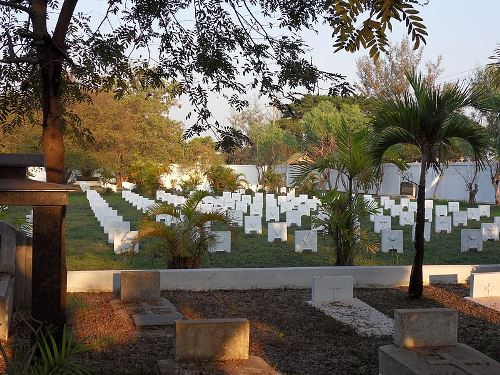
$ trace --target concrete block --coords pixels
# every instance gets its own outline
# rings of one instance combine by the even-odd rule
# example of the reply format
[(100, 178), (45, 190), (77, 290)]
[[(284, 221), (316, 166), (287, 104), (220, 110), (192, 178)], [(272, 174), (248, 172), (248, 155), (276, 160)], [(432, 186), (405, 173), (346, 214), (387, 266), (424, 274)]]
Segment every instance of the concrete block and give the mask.
[(461, 225), (465, 227), (468, 225), (468, 219), (467, 212), (465, 211), (454, 211), (453, 214), (453, 226), (455, 227), (459, 227), (457, 226)]
[[(435, 220), (435, 231), (436, 233), (440, 233), (442, 232), (451, 233), (452, 223), (451, 216), (440, 216), (436, 215)], [(445, 207), (447, 206), (442, 206)]]
[(429, 284), (458, 284), (458, 275), (456, 274), (439, 274), (435, 275), (429, 275)]
[(383, 252), (388, 252), (391, 250), (396, 250), (397, 253), (403, 253), (403, 230), (382, 230), (381, 235), (381, 245), (380, 250)]
[(120, 279), (120, 297), (123, 302), (148, 302), (154, 304), (158, 304), (160, 299), (160, 272), (156, 271), (122, 271)]
[(268, 242), (274, 242), (275, 239), (279, 239), (281, 241), (286, 242), (287, 240), (287, 226), (286, 222), (271, 222), (269, 223), (268, 224)]
[(447, 346), (457, 344), (457, 330), (458, 314), (456, 310), (445, 308), (431, 308), (429, 309), (397, 309), (394, 313), (394, 342), (398, 347), (411, 349), (415, 348)]
[(500, 230), (500, 226), (498, 224), (492, 223), (481, 223), (482, 237), (483, 235), (483, 241), (493, 240), (494, 241), (498, 241), (500, 238), (500, 233), (499, 235)]
[(312, 302), (316, 303), (320, 303), (344, 300), (349, 300), (353, 299), (353, 276), (319, 276), (313, 278), (312, 295)]
[(480, 216), (483, 217), (490, 217), (490, 205), (478, 205), (478, 207), (480, 212)]
[(248, 319), (204, 319), (202, 320), (184, 320), (175, 322), (175, 332), (176, 348), (175, 359), (178, 361), (217, 361), (240, 360), (249, 358), (249, 338), (250, 324)]
[(209, 252), (223, 252), (230, 253), (231, 251), (231, 231), (212, 231), (212, 233), (215, 237), (215, 244), (209, 250)]
[(379, 375), (464, 375), (468, 374), (495, 375), (500, 374), (500, 363), (492, 359), (480, 352), (464, 344), (458, 344), (439, 348), (424, 348), (417, 351), (400, 348), (395, 345), (387, 345), (379, 348)]
[(475, 249), (482, 252), (483, 246), (482, 229), (461, 229), (461, 252), (465, 252), (471, 249)]
[(295, 252), (301, 253), (305, 250), (309, 250), (312, 252), (317, 252), (317, 232), (312, 230), (296, 230), (294, 234), (295, 240)]
[(472, 273), (469, 280), (470, 282), (470, 297), (473, 298), (500, 296), (500, 272), (486, 272), (482, 273)]
[(460, 203), (455, 201), (451, 201), (449, 202), (448, 203), (448, 212), (452, 212), (459, 211), (460, 209), (459, 204)]

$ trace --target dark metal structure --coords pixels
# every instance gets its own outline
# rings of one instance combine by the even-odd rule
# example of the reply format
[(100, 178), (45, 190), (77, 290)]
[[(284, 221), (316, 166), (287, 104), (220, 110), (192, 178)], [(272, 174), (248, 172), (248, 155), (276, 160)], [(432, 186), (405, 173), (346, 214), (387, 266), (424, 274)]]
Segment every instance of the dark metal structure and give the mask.
[(67, 194), (75, 188), (64, 185), (31, 180), (27, 178), (28, 167), (44, 167), (44, 155), (26, 154), (0, 154), (0, 204), (4, 205), (33, 206), (33, 244), (32, 267), (32, 317), (55, 327), (60, 334), (66, 321), (66, 278), (65, 239), (64, 217), (68, 200)]

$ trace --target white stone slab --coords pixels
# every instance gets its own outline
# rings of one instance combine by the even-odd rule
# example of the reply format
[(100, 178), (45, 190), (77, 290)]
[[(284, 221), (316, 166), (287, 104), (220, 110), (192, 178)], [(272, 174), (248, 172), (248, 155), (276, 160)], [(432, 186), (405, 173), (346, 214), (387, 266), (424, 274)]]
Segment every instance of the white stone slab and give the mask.
[(316, 303), (322, 303), (343, 300), (349, 300), (353, 298), (353, 276), (317, 276), (313, 277), (312, 292), (311, 302)]
[(400, 198), (400, 205), (405, 208), (408, 208), (410, 203), (410, 199), (408, 198)]
[(381, 196), (380, 199), (380, 206), (385, 207), (384, 204), (386, 200), (390, 199), (390, 197), (386, 196)]
[(133, 251), (133, 252), (138, 253), (139, 251), (139, 242), (136, 241), (138, 235), (138, 231), (129, 231), (125, 233), (120, 232), (114, 235), (113, 244), (115, 254), (121, 254), (121, 253)]
[(391, 336), (394, 332), (394, 324), (393, 320), (367, 304), (356, 298), (350, 300), (336, 301), (328, 303), (318, 303), (308, 302), (313, 306), (332, 318), (352, 327), (359, 334), (365, 336)]
[[(431, 238), (431, 223), (427, 222), (425, 222), (424, 227), (424, 238), (425, 242), (430, 242)], [(416, 223), (414, 223), (412, 227), (412, 241), (415, 241), (415, 235)]]
[(301, 213), (301, 215), (306, 216), (310, 216), (310, 208), (308, 204), (306, 203), (298, 205), (298, 208)]
[(496, 241), (500, 240), (499, 239), (499, 225), (494, 223), (483, 223), (481, 224), (481, 228), (483, 239), (483, 241), (491, 240)]
[(470, 282), (470, 297), (473, 298), (500, 296), (500, 272), (487, 272), (483, 273), (472, 273), (469, 280)]
[(435, 208), (435, 216), (447, 216), (448, 214), (448, 206), (446, 205), (436, 205)]
[(416, 212), (417, 210), (417, 202), (412, 201), (409, 203), (408, 210), (409, 211)]
[(228, 210), (227, 213), (229, 220), (232, 224), (239, 227), (243, 226), (243, 218), (244, 214), (242, 211), (238, 210)]
[(248, 205), (250, 205), (252, 203), (251, 196), (249, 195), (241, 195), (241, 202), (243, 202), (247, 204)]
[(300, 211), (298, 210), (291, 210), (286, 212), (286, 222), (288, 227), (295, 225), (299, 227), (301, 226), (301, 222), (302, 216)]
[(250, 215), (255, 216), (262, 216), (263, 206), (260, 204), (256, 203), (252, 203), (250, 206), (250, 210), (249, 211)]
[(478, 208), (467, 208), (467, 216), (468, 220), (472, 220), (479, 221), (481, 216), (480, 213), (480, 209)]
[(391, 217), (396, 217), (400, 216), (400, 215), (402, 211), (402, 206), (400, 205), (394, 205), (390, 207), (390, 213)]
[(460, 209), (459, 202), (450, 202), (452, 201), (448, 202), (448, 212), (452, 212), (459, 211)]
[(490, 217), (490, 205), (478, 205), (478, 206), (480, 213), (480, 217)]
[(429, 199), (426, 199), (425, 202), (425, 208), (432, 208), (434, 207), (434, 203), (433, 200)]
[(212, 231), (212, 232), (215, 236), (215, 244), (209, 250), (209, 252), (223, 252), (230, 253), (231, 251), (231, 232), (229, 231)]
[(482, 233), (481, 229), (461, 229), (461, 252), (465, 252), (471, 249), (477, 249), (477, 251), (482, 251), (483, 245)]
[(262, 234), (262, 220), (261, 216), (256, 216), (250, 215), (252, 216), (245, 216), (244, 219), (244, 232), (247, 234), (253, 233)]
[(286, 222), (269, 222), (268, 225), (268, 242), (274, 242), (275, 239), (278, 239), (284, 242), (288, 241), (287, 240), (287, 226)]
[(402, 226), (413, 225), (415, 221), (414, 218), (414, 212), (408, 211), (402, 211), (399, 217), (399, 225)]
[(468, 215), (466, 211), (454, 211), (453, 214), (453, 226), (456, 227), (460, 226), (461, 225), (466, 227), (468, 224)]
[(317, 252), (317, 232), (310, 230), (296, 230), (294, 235), (295, 237), (295, 252), (301, 253), (305, 250), (309, 250), (313, 252)]
[(425, 220), (432, 222), (433, 216), (433, 208), (426, 207), (425, 210)]
[(436, 233), (440, 233), (444, 231), (447, 233), (451, 233), (451, 226), (452, 228), (451, 220), (451, 216), (436, 216), (435, 221), (435, 231)]
[(267, 206), (266, 207), (266, 215), (265, 217), (267, 222), (271, 221), (278, 222), (280, 221), (280, 211), (279, 207)]
[(391, 228), (391, 217), (389, 216), (376, 216), (374, 219), (374, 231), (375, 233), (379, 233), (383, 230), (390, 230)]
[(382, 238), (381, 243), (381, 252), (388, 252), (391, 250), (395, 250), (399, 253), (403, 253), (403, 230), (382, 230), (381, 234)]

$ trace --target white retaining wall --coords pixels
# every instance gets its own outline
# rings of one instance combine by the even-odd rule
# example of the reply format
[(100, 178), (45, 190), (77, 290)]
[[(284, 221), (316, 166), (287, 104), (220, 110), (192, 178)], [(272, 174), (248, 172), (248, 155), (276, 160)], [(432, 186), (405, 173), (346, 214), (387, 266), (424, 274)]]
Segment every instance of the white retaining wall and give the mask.
[[(182, 270), (160, 269), (160, 285), (162, 290), (205, 290), (228, 289), (241, 290), (250, 289), (299, 288), (311, 288), (313, 276), (353, 276), (355, 287), (368, 288), (366, 287), (385, 288), (408, 285), (411, 266), (347, 266), (343, 267), (297, 267), (275, 268), (233, 268)], [(117, 292), (120, 287), (120, 270), (105, 270), (101, 271), (69, 271), (67, 277), (67, 292)], [(429, 275), (443, 275), (456, 274), (459, 283), (465, 283), (472, 272), (500, 272), (500, 265), (424, 265), (424, 283), (428, 283)]]

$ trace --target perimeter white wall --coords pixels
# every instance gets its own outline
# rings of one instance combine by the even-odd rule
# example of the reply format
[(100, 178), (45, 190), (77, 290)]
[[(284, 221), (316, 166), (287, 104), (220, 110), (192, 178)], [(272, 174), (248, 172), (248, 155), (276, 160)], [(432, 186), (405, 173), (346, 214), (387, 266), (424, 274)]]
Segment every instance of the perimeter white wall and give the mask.
[[(377, 288), (388, 288), (408, 285), (411, 266), (347, 266), (343, 267), (297, 267), (275, 268), (233, 268), (211, 269), (177, 270), (160, 269), (160, 286), (162, 290), (215, 290), (219, 289), (234, 290), (258, 289), (293, 288), (311, 288), (313, 276), (353, 276), (355, 287), (364, 288), (370, 287)], [(120, 270), (105, 270), (101, 271), (68, 271), (67, 288), (68, 292), (117, 292), (120, 288)], [(424, 283), (429, 283), (429, 275), (457, 275), (458, 283), (465, 283), (472, 272), (500, 272), (500, 265), (425, 265), (423, 269), (424, 275)]]

